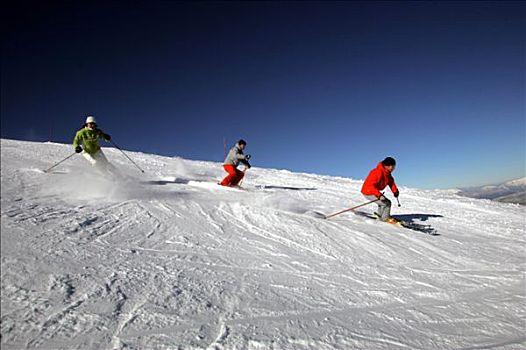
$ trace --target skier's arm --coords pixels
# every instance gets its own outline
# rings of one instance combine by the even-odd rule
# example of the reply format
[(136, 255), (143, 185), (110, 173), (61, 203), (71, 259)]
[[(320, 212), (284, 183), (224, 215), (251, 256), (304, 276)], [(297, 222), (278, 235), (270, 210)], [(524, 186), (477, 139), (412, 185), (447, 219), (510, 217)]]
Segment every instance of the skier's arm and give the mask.
[(73, 142), (73, 147), (76, 148), (81, 145), (81, 136), (80, 138), (81, 133), (82, 132), (78, 131), (75, 136)]
[(249, 154), (245, 155), (244, 154), (244, 159), (241, 159), (240, 162), (244, 164), (247, 168), (251, 168), (251, 166), (249, 162), (249, 161), (251, 157), (251, 155)]
[(389, 186), (393, 194), (395, 194), (395, 197), (397, 197), (399, 193), (399, 191), (394, 181), (394, 178), (392, 177), (390, 177)]
[(111, 136), (110, 135), (103, 132), (102, 130), (98, 129), (99, 133), (98, 134), (98, 138), (101, 139), (106, 140), (104, 141), (109, 141), (111, 140)]
[(369, 176), (370, 176), (371, 189), (373, 190), (375, 196), (379, 199), (381, 198), (382, 194), (376, 187), (376, 186), (380, 180), (380, 175), (377, 171), (373, 170), (370, 174)]

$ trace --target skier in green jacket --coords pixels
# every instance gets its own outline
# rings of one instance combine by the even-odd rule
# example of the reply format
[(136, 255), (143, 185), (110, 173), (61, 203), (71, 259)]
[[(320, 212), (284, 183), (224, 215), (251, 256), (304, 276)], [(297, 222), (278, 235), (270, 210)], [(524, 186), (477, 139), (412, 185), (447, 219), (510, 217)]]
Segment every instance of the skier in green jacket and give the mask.
[(115, 167), (110, 164), (107, 159), (98, 143), (99, 138), (107, 141), (111, 141), (111, 136), (105, 133), (101, 130), (97, 128), (97, 124), (95, 118), (92, 116), (88, 116), (85, 123), (84, 127), (76, 133), (76, 135), (73, 141), (73, 146), (76, 152), (81, 154), (96, 168), (104, 173), (116, 173)]

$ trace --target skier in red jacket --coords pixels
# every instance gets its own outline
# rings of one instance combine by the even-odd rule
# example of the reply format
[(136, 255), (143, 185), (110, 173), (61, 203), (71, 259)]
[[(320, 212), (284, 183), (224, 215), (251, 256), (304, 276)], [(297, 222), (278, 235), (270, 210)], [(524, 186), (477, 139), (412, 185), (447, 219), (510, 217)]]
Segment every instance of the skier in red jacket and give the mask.
[(380, 220), (389, 223), (396, 223), (399, 221), (390, 216), (391, 206), (391, 201), (384, 196), (381, 192), (388, 185), (396, 198), (399, 196), (399, 191), (391, 174), (394, 170), (396, 166), (396, 162), (394, 158), (388, 157), (379, 163), (375, 169), (371, 170), (365, 181), (361, 190), (362, 194), (368, 199), (371, 200), (378, 199), (378, 209), (377, 214)]

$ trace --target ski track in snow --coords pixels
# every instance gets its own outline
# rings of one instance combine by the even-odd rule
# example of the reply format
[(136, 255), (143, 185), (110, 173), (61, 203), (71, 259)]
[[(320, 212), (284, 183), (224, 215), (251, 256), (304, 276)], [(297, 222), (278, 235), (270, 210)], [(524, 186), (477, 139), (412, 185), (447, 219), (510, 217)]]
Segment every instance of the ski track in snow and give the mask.
[[(362, 181), (279, 170), (251, 168), (244, 181), (245, 191), (213, 186), (224, 175), (219, 163), (186, 160), (132, 152), (128, 153), (147, 173), (143, 176), (117, 149), (104, 149), (109, 159), (128, 176), (119, 182), (99, 177), (81, 157), (74, 157), (47, 174), (41, 171), (72, 152), (69, 145), (1, 140), (1, 349), (457, 349), (523, 349), (526, 345), (526, 266), (525, 207), (461, 197), (453, 191), (401, 188), (402, 208), (393, 207), (393, 214), (436, 229), (438, 237), (384, 224), (350, 212), (326, 221), (315, 216), (314, 212), (330, 213), (365, 201), (359, 192)], [(361, 208), (370, 213), (375, 207)]]

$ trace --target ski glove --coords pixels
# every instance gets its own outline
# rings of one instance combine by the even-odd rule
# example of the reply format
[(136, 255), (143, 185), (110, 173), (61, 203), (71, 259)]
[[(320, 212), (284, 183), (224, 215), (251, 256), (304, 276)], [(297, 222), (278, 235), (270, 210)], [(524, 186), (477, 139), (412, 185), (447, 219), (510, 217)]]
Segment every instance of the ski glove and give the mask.
[(250, 160), (251, 156), (252, 155), (248, 154), (244, 156), (246, 157), (245, 158), (247, 161)]
[(111, 136), (108, 134), (103, 134), (103, 136), (104, 140), (109, 141), (111, 140)]
[(81, 153), (83, 150), (81, 146), (77, 146), (75, 149), (76, 154), (77, 153)]
[(394, 197), (397, 198), (399, 197), (399, 191), (397, 191), (393, 193)]

